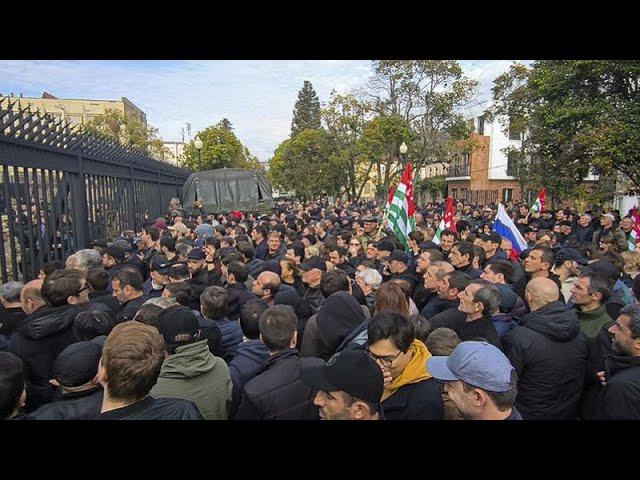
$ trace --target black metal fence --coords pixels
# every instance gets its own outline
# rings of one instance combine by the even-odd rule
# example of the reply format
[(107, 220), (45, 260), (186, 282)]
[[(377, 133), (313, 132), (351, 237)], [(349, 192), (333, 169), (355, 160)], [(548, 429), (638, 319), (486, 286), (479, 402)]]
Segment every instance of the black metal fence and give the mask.
[(151, 158), (146, 153), (125, 147), (103, 136), (85, 131), (51, 115), (19, 107), (18, 99), (0, 97), (0, 237), (0, 281), (5, 282), (11, 279), (29, 280), (36, 277), (43, 263), (55, 260), (64, 261), (69, 254), (88, 245), (91, 240), (119, 235), (126, 230), (138, 231), (145, 220), (165, 214), (171, 197), (181, 197), (181, 188), (190, 172)]

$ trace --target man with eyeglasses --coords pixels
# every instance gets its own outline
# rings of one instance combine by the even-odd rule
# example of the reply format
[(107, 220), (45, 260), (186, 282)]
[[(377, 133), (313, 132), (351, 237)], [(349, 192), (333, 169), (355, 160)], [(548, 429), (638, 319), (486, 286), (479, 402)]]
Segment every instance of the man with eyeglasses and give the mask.
[[(23, 360), (29, 374), (29, 381), (27, 385), (27, 411), (31, 411), (52, 399), (53, 389), (49, 382), (52, 377), (53, 364), (59, 353), (75, 340), (71, 326), (76, 316), (89, 302), (90, 285), (86, 281), (81, 270), (56, 270), (42, 280), (36, 280), (28, 283), (20, 294), (25, 312), (30, 313), (22, 322), (18, 324), (9, 344), (9, 350)], [(32, 305), (37, 308), (31, 310)]]
[(444, 416), (444, 406), (439, 387), (426, 367), (426, 363), (431, 355), (424, 343), (415, 337), (415, 327), (405, 316), (394, 312), (385, 311), (376, 315), (371, 319), (368, 329), (368, 353), (377, 362), (383, 373), (384, 381), (384, 389), (381, 399), (381, 404), (385, 419), (396, 420), (441, 420)]

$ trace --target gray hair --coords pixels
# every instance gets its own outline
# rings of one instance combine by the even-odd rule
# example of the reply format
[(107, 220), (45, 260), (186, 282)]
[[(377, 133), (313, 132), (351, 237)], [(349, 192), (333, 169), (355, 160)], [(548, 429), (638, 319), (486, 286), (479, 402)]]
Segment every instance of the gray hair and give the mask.
[(21, 291), (24, 286), (23, 282), (14, 281), (10, 281), (0, 286), (0, 297), (8, 303), (15, 303), (20, 302), (20, 297)]
[(498, 312), (501, 301), (501, 294), (497, 287), (485, 280), (475, 280), (469, 283), (482, 286), (475, 292), (474, 299), (475, 302), (479, 302), (483, 304), (483, 314), (493, 314)]
[(371, 287), (374, 291), (378, 289), (382, 281), (382, 276), (376, 269), (367, 268), (362, 271), (357, 273), (357, 276), (367, 285)]
[(179, 255), (186, 256), (190, 253), (193, 248), (192, 246), (186, 243), (180, 243), (180, 244), (176, 246), (176, 250)]
[(640, 306), (632, 304), (625, 305), (620, 311), (618, 315), (625, 315), (630, 317), (629, 327), (631, 332), (632, 339), (640, 338)]
[(148, 304), (155, 305), (164, 309), (166, 309), (177, 304), (175, 297), (171, 297), (167, 298), (163, 297), (155, 297), (149, 299), (142, 304), (147, 306)]
[(431, 263), (430, 267), (436, 268), (435, 275), (438, 280), (442, 280), (448, 274), (456, 270), (454, 268), (450, 263), (446, 261), (436, 261)]
[(75, 253), (75, 256), (78, 262), (78, 268), (88, 270), (94, 268), (103, 268), (103, 264), (102, 257), (99, 252), (93, 249), (82, 249)]

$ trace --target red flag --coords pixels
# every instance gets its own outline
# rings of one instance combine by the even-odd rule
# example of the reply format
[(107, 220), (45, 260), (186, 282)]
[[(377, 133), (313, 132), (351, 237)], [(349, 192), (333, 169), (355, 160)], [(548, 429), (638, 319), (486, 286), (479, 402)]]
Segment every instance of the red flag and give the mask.
[(395, 190), (394, 186), (390, 186), (389, 188), (388, 195), (388, 199), (387, 204), (388, 206), (391, 202), (393, 198), (395, 191)]
[(413, 193), (412, 167), (411, 163), (407, 163), (406, 169), (403, 175), (402, 182), (407, 185), (406, 196), (408, 204), (408, 208), (407, 217), (410, 218), (414, 216), (415, 208)]
[(640, 213), (638, 210), (637, 206), (634, 206), (631, 213), (633, 221), (634, 222), (633, 229), (636, 233), (636, 237), (640, 239)]
[(541, 208), (540, 213), (544, 213), (545, 212), (546, 198), (546, 187), (543, 187), (539, 193), (538, 195), (540, 200)]
[(457, 233), (455, 222), (455, 215), (454, 211), (453, 198), (449, 195), (446, 200), (446, 207), (445, 211), (444, 218), (445, 227)]

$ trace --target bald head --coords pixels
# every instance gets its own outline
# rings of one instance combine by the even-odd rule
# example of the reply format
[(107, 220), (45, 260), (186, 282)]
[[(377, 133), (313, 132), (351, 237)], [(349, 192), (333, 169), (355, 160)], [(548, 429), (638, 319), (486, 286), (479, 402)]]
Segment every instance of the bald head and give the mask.
[(280, 287), (281, 283), (280, 277), (275, 272), (266, 271), (259, 274), (256, 280), (254, 281), (252, 289), (253, 293), (259, 297), (268, 301), (274, 298)]
[(531, 280), (526, 287), (525, 296), (531, 311), (536, 310), (548, 304), (559, 300), (559, 289), (555, 282), (548, 278), (540, 277)]
[(29, 282), (24, 286), (21, 292), (20, 299), (23, 311), (28, 315), (30, 315), (36, 310), (46, 304), (46, 303), (41, 294), (41, 290), (43, 283), (43, 279), (37, 279)]

